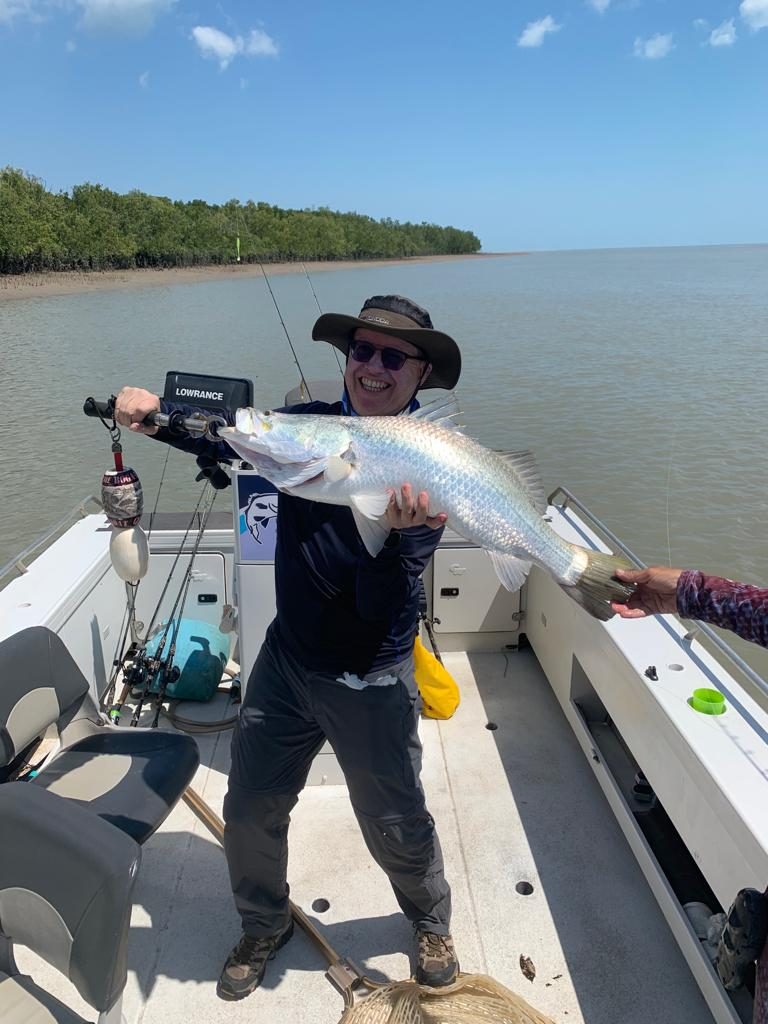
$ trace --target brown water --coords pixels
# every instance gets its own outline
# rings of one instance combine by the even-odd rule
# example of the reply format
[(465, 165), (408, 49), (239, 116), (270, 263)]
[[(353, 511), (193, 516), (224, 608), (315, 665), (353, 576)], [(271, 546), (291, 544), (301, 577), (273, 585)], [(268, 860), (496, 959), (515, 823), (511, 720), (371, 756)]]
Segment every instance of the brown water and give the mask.
[[(765, 390), (768, 374), (768, 247), (744, 246), (546, 253), (492, 260), (367, 268), (317, 274), (312, 281), (323, 309), (355, 312), (368, 295), (389, 292), (408, 294), (431, 310), (435, 324), (456, 336), (465, 356), (459, 393), (469, 432), (489, 446), (534, 448), (548, 489), (567, 485), (646, 562), (673, 562), (768, 585), (768, 550), (764, 527), (768, 505), (768, 448), (765, 441)], [(0, 403), (5, 421), (0, 436), (0, 480), (3, 514), (0, 547), (1, 565), (88, 493), (98, 493), (101, 472), (109, 463), (108, 433), (80, 412), (85, 396), (105, 397), (127, 383), (161, 391), (167, 369), (254, 377), (256, 404), (275, 405), (298, 380), (298, 372), (263, 280), (249, 279), (5, 301), (0, 306)], [(276, 278), (272, 284), (307, 379), (339, 377), (331, 347), (308, 339), (318, 311), (306, 278), (300, 273)], [(199, 494), (193, 459), (172, 451), (160, 502), (160, 509), (180, 509)], [(126, 461), (139, 471), (152, 508), (166, 453), (165, 447), (142, 437), (125, 437)], [(768, 655), (744, 644), (753, 665), (768, 674)]]

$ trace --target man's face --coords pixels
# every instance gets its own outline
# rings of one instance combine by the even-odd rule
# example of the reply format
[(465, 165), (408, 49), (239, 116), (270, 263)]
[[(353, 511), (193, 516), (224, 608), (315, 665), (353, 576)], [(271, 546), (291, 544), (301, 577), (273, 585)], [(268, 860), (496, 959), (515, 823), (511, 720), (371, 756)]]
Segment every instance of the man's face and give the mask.
[(366, 328), (362, 328), (355, 331), (354, 342), (368, 342), (377, 349), (368, 362), (360, 362), (353, 357), (350, 350), (347, 362), (344, 379), (353, 409), (361, 416), (376, 415), (381, 416), (397, 414), (404, 409), (422, 380), (426, 378), (430, 366), (424, 359), (406, 359), (401, 369), (397, 370), (386, 369), (382, 362), (382, 354), (379, 349), (390, 348), (411, 356), (419, 356), (419, 350), (408, 341)]

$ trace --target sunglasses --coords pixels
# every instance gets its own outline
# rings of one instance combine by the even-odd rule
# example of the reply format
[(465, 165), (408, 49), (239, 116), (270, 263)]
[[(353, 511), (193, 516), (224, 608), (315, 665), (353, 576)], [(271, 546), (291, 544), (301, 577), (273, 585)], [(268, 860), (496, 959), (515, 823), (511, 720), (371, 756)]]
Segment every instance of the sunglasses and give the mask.
[(375, 352), (379, 352), (382, 365), (385, 369), (392, 371), (400, 371), (407, 360), (426, 361), (425, 357), (409, 355), (397, 349), (389, 347), (378, 347), (366, 341), (354, 341), (350, 341), (349, 353), (354, 360), (361, 363), (367, 363), (372, 359)]

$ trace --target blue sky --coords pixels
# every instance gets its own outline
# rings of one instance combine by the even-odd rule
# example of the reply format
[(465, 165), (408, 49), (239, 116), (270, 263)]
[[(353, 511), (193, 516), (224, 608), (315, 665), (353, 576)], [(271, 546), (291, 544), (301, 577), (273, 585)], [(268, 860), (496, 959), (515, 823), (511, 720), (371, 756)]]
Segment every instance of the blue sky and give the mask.
[(288, 207), (325, 206), (403, 220), (426, 220), (475, 230), (487, 251), (651, 245), (768, 242), (768, 0), (483, 0), (475, 5), (447, 0), (102, 0), (0, 0), (0, 163), (24, 168), (58, 190), (89, 180), (122, 192), (133, 188), (181, 199), (256, 199)]

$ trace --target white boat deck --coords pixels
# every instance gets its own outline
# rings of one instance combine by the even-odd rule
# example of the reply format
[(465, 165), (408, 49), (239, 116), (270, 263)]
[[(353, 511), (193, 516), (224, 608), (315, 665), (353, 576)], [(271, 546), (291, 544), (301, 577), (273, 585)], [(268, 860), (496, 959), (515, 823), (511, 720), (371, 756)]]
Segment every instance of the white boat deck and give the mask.
[[(462, 687), (462, 704), (452, 721), (421, 723), (425, 751), (423, 779), (431, 811), (437, 822), (454, 897), (454, 937), (464, 971), (487, 973), (520, 994), (559, 1024), (712, 1024), (712, 1018), (626, 842), (531, 650), (508, 654), (448, 654), (444, 659)], [(215, 983), (225, 957), (239, 936), (223, 853), (205, 828), (182, 803), (145, 847), (135, 900), (123, 1012), (128, 1024), (239, 1024), (243, 1022), (334, 1024), (343, 1013), (342, 998), (325, 978), (323, 958), (300, 930), (270, 965), (262, 988), (240, 1003), (224, 1003), (215, 996)], [(306, 788), (294, 813), (290, 837), (289, 876), (292, 898), (321, 926), (332, 945), (378, 979), (408, 977), (411, 933), (385, 878), (364, 847), (343, 786)], [(219, 815), (225, 791), (231, 733), (198, 737), (203, 762), (194, 786)], [(90, 1021), (95, 1017), (61, 978), (21, 949), (18, 964)], [(531, 958), (537, 973), (532, 983), (521, 973), (520, 955)], [(329, 901), (329, 909), (318, 914), (311, 907), (318, 898)], [(534, 886), (530, 896), (515, 891), (521, 881)]]

